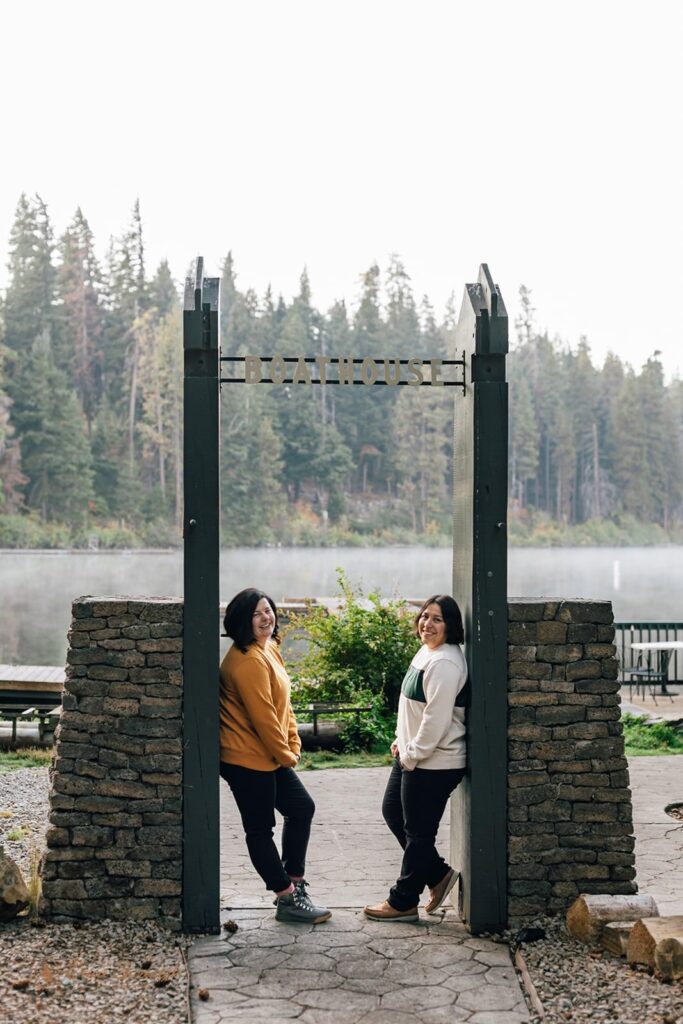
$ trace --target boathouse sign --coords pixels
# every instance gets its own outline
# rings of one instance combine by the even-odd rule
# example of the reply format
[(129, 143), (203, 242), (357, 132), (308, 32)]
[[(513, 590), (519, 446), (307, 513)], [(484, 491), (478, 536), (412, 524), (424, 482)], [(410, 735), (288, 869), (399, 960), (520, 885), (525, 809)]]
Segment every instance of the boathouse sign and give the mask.
[(254, 356), (221, 356), (221, 362), (233, 365), (236, 371), (243, 370), (243, 376), (234, 375), (221, 378), (221, 383), (272, 384), (284, 385), (288, 384), (416, 386), (450, 386), (465, 389), (465, 356), (460, 359), (426, 358), (417, 357), (405, 358), (394, 357), (384, 358), (318, 355), (314, 356)]

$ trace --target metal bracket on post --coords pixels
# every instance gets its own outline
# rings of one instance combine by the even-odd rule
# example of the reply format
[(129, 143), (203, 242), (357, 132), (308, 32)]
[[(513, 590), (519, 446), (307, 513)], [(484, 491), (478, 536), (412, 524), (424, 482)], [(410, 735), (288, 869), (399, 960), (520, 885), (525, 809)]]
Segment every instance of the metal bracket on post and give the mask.
[(218, 625), (219, 591), (219, 423), (220, 392), (219, 377), (219, 278), (204, 278), (202, 257), (196, 258), (192, 275), (186, 279), (184, 302), (184, 498), (183, 531), (184, 540), (183, 717), (183, 855), (182, 899), (183, 931), (193, 933), (219, 932), (219, 735), (218, 686), (219, 640)]
[(470, 369), (469, 385), (463, 398), (458, 401), (455, 416), (454, 469), (454, 595), (462, 610), (465, 624), (466, 653), (471, 683), (471, 704), (468, 710), (468, 774), (454, 794), (452, 812), (452, 863), (461, 873), (461, 911), (472, 932), (499, 931), (507, 925), (507, 512), (508, 400), (504, 361), (508, 350), (508, 321), (503, 299), (485, 264), (481, 265), (477, 283), (467, 284), (456, 332), (456, 349), (463, 350)]

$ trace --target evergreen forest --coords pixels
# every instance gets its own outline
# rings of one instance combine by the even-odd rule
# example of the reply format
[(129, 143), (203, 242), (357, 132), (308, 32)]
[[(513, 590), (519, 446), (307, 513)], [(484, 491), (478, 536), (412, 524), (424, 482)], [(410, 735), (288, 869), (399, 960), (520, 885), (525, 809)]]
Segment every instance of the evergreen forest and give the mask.
[[(180, 291), (166, 261), (151, 269), (147, 264), (139, 203), (134, 206), (129, 223), (99, 260), (88, 220), (79, 208), (61, 237), (56, 237), (43, 199), (21, 195), (9, 240), (7, 289), (0, 303), (0, 547), (170, 547), (180, 544), (182, 505), (182, 321)], [(222, 539), (225, 545), (449, 544), (454, 388), (302, 387), (295, 384), (276, 387), (223, 386), (221, 446)], [(535, 328), (532, 292), (520, 288), (520, 318), (511, 326), (509, 495), (511, 541), (520, 544), (654, 543), (683, 540), (683, 381), (666, 382), (656, 346), (642, 367), (633, 368), (613, 353), (596, 366), (586, 338), (574, 346)], [(391, 255), (384, 270), (373, 264), (359, 276), (358, 296), (350, 308), (342, 299), (323, 312), (313, 305), (307, 271), (302, 271), (298, 293), (289, 303), (268, 288), (264, 295), (240, 286), (231, 252), (221, 262), (221, 341), (224, 354), (454, 358), (455, 297), (439, 315), (426, 297), (416, 297), (401, 258)]]

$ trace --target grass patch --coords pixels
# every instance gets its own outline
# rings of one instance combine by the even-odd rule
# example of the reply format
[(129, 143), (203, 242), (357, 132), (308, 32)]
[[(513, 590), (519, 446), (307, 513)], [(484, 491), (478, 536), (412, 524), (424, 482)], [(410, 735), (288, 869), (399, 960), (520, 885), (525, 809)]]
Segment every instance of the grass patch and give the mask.
[(26, 838), (30, 834), (30, 830), (25, 826), (16, 826), (8, 831), (5, 838), (9, 841), (21, 841)]
[(45, 767), (49, 765), (52, 757), (52, 749), (46, 748), (27, 747), (10, 751), (6, 750), (0, 750), (0, 773), (30, 767)]
[(297, 770), (313, 770), (331, 768), (352, 768), (384, 766), (390, 765), (393, 759), (388, 751), (383, 754), (364, 752), (339, 753), (330, 751), (316, 751), (312, 752), (303, 752)]
[(667, 723), (650, 721), (644, 718), (626, 713), (622, 716), (625, 744), (625, 752), (627, 756), (658, 756), (676, 754), (683, 754), (683, 731)]

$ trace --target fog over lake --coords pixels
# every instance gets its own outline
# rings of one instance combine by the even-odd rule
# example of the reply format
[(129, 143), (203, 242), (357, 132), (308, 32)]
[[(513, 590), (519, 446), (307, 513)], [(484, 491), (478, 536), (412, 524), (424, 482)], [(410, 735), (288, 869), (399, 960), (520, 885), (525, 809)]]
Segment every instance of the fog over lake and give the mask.
[[(17, 552), (0, 550), (0, 663), (63, 664), (72, 598), (83, 595), (178, 596), (182, 594), (182, 552)], [(683, 621), (683, 547), (658, 548), (600, 548), (510, 549), (508, 594), (515, 596), (578, 597), (612, 599), (617, 621)], [(365, 591), (378, 587), (384, 596), (425, 597), (434, 592), (451, 590), (451, 549), (385, 547), (365, 548), (227, 549), (221, 556), (221, 600), (227, 600), (240, 588), (253, 584), (271, 593), (275, 600), (308, 596), (331, 596), (337, 592), (336, 567), (342, 567), (354, 585), (361, 582)]]

